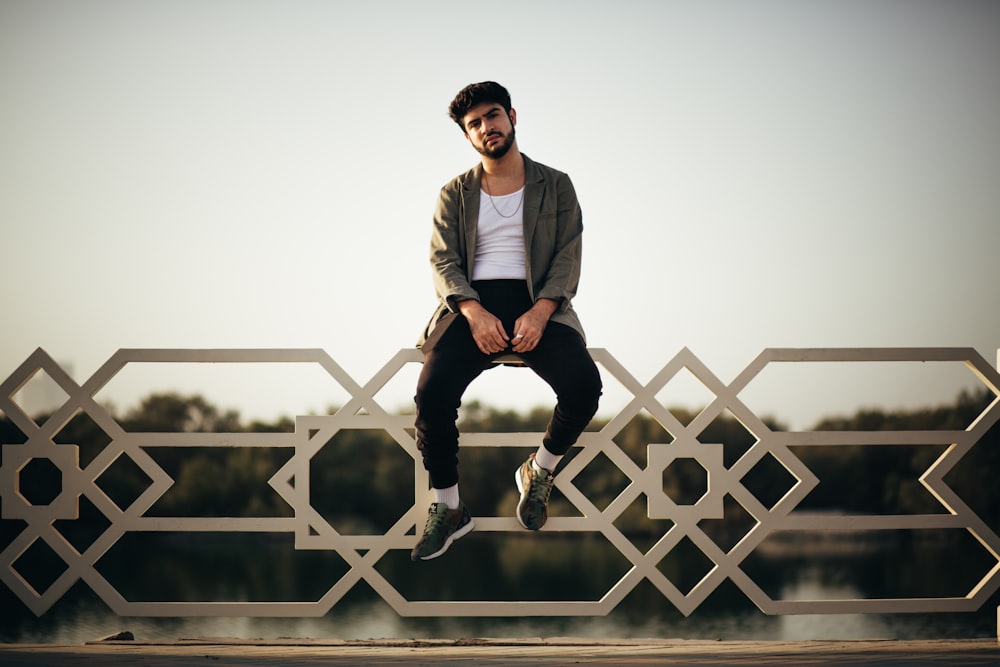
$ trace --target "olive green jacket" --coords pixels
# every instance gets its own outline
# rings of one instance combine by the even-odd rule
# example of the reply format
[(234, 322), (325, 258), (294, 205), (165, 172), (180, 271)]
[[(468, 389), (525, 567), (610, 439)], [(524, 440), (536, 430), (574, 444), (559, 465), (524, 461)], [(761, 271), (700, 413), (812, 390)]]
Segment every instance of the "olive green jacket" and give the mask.
[[(550, 320), (570, 326), (584, 336), (583, 328), (570, 302), (576, 293), (580, 274), (582, 247), (582, 215), (575, 191), (568, 175), (533, 161), (524, 154), (525, 190), (523, 205), (523, 225), (528, 286), (533, 303), (541, 298), (553, 299), (561, 303)], [(418, 342), (421, 346), (442, 317), (457, 312), (458, 301), (480, 298), (471, 283), (475, 251), (482, 171), (481, 163), (444, 186), (440, 192), (434, 216), (430, 255), (435, 290), (440, 303)]]

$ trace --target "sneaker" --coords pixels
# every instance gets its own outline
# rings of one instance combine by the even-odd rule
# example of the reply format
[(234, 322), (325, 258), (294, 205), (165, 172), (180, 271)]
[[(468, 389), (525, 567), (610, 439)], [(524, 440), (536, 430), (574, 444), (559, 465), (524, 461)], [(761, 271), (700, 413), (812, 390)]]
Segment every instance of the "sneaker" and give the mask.
[(433, 559), (443, 554), (448, 549), (452, 542), (460, 538), (473, 530), (474, 525), (465, 503), (461, 503), (458, 509), (450, 510), (445, 503), (432, 503), (423, 534), (411, 553), (411, 560), (416, 561)]
[(520, 495), (516, 513), (519, 523), (528, 530), (539, 530), (545, 523), (547, 519), (547, 505), (554, 482), (554, 478), (551, 472), (543, 469), (539, 471), (533, 466), (534, 454), (532, 454), (526, 462), (519, 467), (515, 474), (515, 482)]

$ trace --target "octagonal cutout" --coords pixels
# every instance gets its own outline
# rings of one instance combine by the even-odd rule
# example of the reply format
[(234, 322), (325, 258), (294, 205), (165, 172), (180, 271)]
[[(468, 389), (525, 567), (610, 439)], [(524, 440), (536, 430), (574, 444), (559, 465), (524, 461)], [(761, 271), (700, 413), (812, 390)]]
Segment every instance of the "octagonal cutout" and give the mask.
[(695, 458), (675, 458), (663, 471), (663, 491), (676, 505), (695, 505), (708, 493), (708, 472)]
[(46, 458), (33, 458), (28, 460), (18, 473), (18, 492), (28, 503), (34, 506), (48, 506), (62, 493), (62, 472), (52, 461)]

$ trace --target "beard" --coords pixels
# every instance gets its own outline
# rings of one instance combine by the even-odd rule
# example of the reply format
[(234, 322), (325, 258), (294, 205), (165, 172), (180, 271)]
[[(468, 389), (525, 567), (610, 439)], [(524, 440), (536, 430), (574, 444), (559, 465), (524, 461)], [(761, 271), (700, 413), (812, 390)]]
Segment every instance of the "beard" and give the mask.
[(510, 134), (506, 136), (502, 142), (492, 147), (487, 147), (486, 142), (494, 135), (490, 135), (484, 142), (483, 146), (477, 147), (477, 151), (484, 156), (493, 159), (499, 159), (506, 155), (512, 146), (515, 140), (515, 130), (512, 125)]

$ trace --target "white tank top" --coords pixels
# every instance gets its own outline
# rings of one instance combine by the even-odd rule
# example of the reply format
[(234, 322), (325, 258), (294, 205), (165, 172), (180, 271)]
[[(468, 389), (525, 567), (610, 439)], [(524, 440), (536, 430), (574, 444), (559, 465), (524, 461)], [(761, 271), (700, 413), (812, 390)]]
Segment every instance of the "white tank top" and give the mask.
[(516, 192), (508, 195), (491, 197), (481, 190), (476, 243), (472, 280), (511, 279), (526, 280), (525, 253), (523, 231), (523, 207), (524, 187)]

